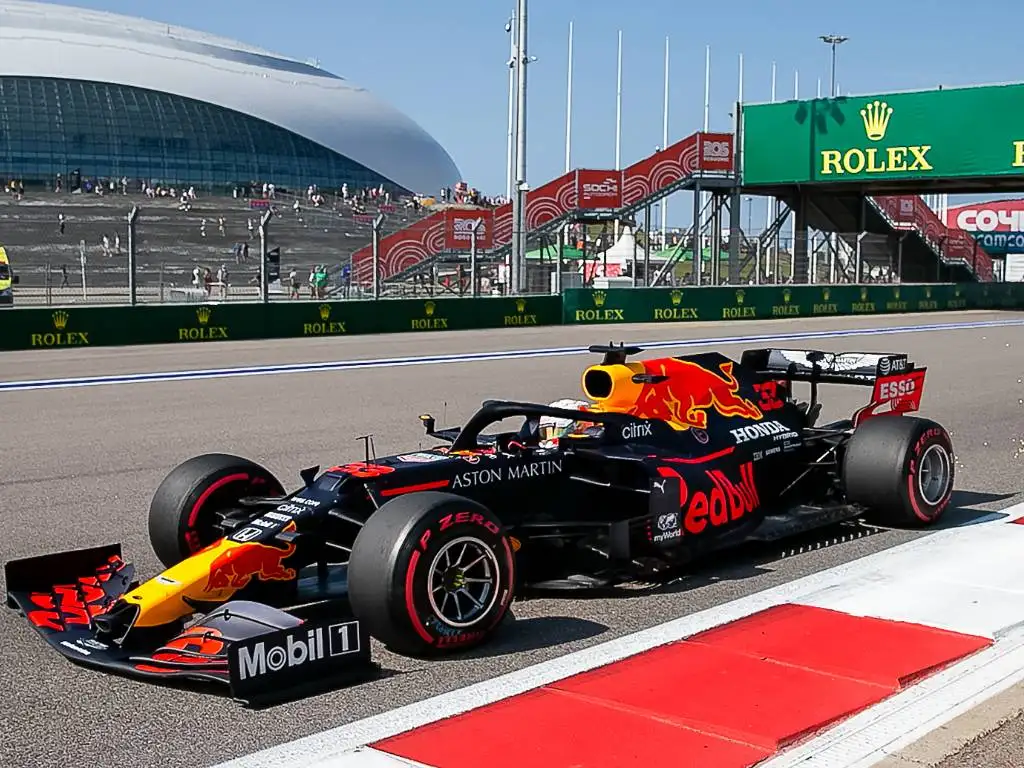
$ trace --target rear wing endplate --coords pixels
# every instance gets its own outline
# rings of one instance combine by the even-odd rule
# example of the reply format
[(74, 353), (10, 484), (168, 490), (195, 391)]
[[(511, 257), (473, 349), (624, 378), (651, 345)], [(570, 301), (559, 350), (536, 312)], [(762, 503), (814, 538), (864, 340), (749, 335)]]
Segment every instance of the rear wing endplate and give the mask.
[(902, 374), (915, 370), (915, 364), (909, 360), (906, 354), (889, 353), (829, 352), (813, 350), (757, 349), (744, 351), (741, 360), (743, 366), (764, 375), (785, 378), (791, 381), (834, 383), (872, 386), (878, 378), (896, 374)]

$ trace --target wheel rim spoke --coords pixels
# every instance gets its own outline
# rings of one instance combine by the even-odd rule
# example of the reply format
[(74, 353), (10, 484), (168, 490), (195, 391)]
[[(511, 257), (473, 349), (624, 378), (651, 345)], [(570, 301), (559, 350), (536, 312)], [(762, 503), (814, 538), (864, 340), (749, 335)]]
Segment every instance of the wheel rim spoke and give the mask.
[(437, 619), (455, 629), (468, 629), (485, 617), (492, 607), (499, 592), (500, 571), (497, 558), (492, 548), (474, 536), (465, 536), (447, 542), (435, 556), (429, 567), (427, 597)]

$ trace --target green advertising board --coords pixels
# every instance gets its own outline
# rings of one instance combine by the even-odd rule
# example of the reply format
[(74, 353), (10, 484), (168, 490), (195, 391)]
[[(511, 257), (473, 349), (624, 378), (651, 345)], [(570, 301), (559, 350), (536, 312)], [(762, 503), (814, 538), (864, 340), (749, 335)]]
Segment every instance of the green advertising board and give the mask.
[(569, 324), (675, 323), (884, 314), (975, 309), (1024, 309), (1024, 283), (966, 284), (796, 286), (570, 289), (561, 296), (405, 299), (373, 301), (248, 303), (189, 305), (58, 307), (23, 307), (0, 311), (0, 350), (58, 349), (141, 344), (177, 344), (272, 338), (344, 337), (369, 334), (551, 326)]
[(36, 349), (143, 344), (187, 343), (274, 338), (330, 337), (366, 334), (544, 326), (561, 324), (562, 304), (560, 296), (467, 298), (397, 299), (374, 301), (245, 303), (75, 307), (19, 307), (0, 312), (0, 350)]
[(734, 288), (714, 287), (671, 289), (569, 289), (564, 296), (564, 323), (569, 324), (592, 324), (747, 320), (961, 310), (971, 308), (1003, 308), (1024, 307), (1024, 284), (937, 284), (901, 285), (801, 286), (769, 286)]
[(876, 180), (918, 180), (948, 178), (1024, 176), (1024, 84), (1012, 84), (751, 105), (743, 107), (743, 179), (748, 186), (820, 182), (848, 182), (869, 183)]

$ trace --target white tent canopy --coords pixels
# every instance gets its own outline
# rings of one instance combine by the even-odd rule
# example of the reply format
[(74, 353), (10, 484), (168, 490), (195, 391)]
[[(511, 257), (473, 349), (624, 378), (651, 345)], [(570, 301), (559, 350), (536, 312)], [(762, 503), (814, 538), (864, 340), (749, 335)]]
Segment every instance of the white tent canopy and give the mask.
[[(597, 265), (596, 274), (603, 275), (603, 268), (606, 261), (608, 265), (608, 276), (619, 275), (635, 257), (640, 264), (644, 262), (644, 252), (642, 247), (637, 243), (631, 227), (623, 227), (619, 240), (605, 250), (588, 254), (588, 263)], [(659, 254), (652, 250), (649, 257), (651, 264), (663, 264), (666, 260), (664, 253)]]

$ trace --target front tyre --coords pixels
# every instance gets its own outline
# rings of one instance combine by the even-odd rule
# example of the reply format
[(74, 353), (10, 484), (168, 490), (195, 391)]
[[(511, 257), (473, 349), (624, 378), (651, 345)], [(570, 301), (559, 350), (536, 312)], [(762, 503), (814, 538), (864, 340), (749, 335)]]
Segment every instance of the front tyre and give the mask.
[(873, 521), (896, 527), (921, 527), (935, 524), (948, 506), (953, 491), (955, 470), (952, 442), (948, 433), (941, 425), (926, 419), (895, 416), (880, 416), (867, 421), (858, 427), (847, 444), (843, 464), (843, 479), (848, 501), (868, 507)]
[(216, 512), (234, 506), (242, 497), (283, 495), (284, 491), (279, 481), (265, 468), (244, 458), (223, 454), (206, 454), (189, 459), (171, 471), (156, 490), (151, 503), (148, 523), (151, 546), (163, 565), (169, 568), (220, 538)]
[(353, 613), (367, 626), (368, 632), (396, 652), (412, 656), (433, 655), (470, 649), (488, 640), (507, 613), (515, 590), (515, 563), (511, 545), (499, 520), (483, 505), (455, 495), (433, 492), (407, 494), (387, 502), (371, 516), (355, 540), (348, 568), (348, 591)]

